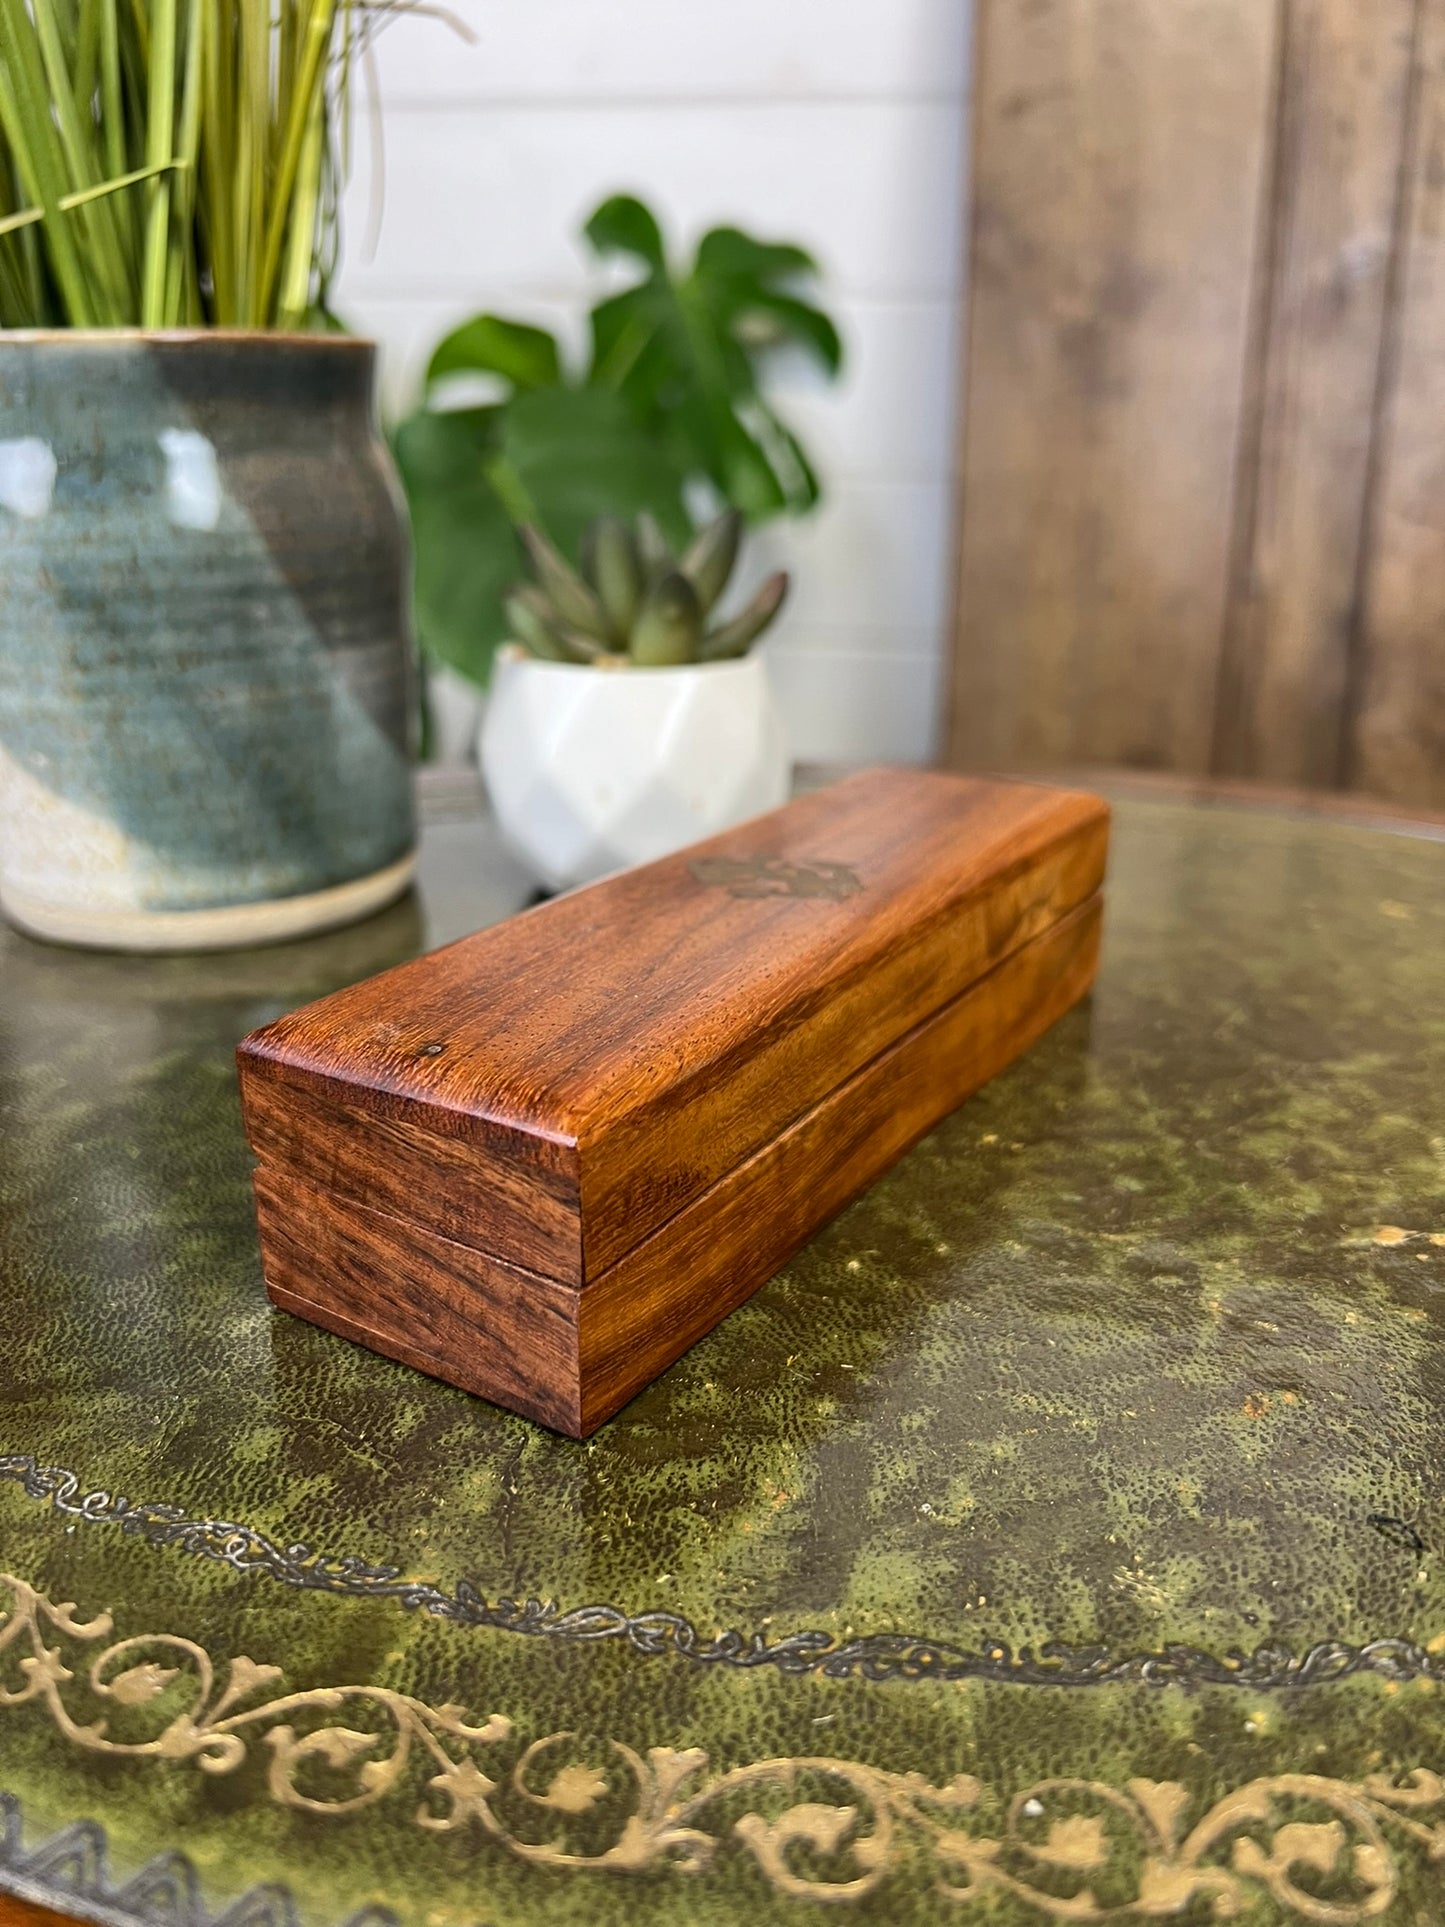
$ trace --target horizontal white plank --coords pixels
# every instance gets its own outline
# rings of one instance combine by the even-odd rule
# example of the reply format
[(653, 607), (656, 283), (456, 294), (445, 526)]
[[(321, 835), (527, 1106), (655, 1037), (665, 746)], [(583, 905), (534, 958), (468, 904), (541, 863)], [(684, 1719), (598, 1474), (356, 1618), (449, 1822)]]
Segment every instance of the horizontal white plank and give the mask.
[(875, 627), (855, 624), (844, 626), (803, 623), (784, 616), (769, 633), (762, 644), (772, 662), (797, 656), (853, 657), (904, 666), (904, 673), (911, 673), (910, 665), (922, 660), (943, 661), (943, 640), (936, 631), (901, 627), (894, 624)]
[[(773, 368), (770, 391), (785, 419), (799, 434), (827, 483), (863, 477), (887, 481), (944, 479), (954, 467), (958, 313), (956, 303), (942, 300), (908, 303), (855, 299), (834, 307), (848, 349), (845, 370), (839, 382), (829, 385), (809, 362), (779, 357)], [(384, 296), (360, 292), (342, 306), (349, 326), (380, 339), (383, 349), (381, 382), (384, 412), (390, 420), (416, 404), (427, 359), (439, 338), (471, 314), (486, 306), (555, 331), (568, 349), (582, 349), (584, 303), (539, 299), (499, 290), (473, 299)]]
[(835, 482), (821, 508), (806, 518), (770, 524), (757, 534), (746, 565), (750, 575), (781, 565), (792, 573), (793, 586), (786, 621), (801, 630), (823, 630), (842, 637), (861, 631), (941, 637), (946, 624), (953, 492), (948, 482), (891, 483), (850, 480)]
[(833, 300), (855, 293), (897, 300), (951, 297), (960, 280), (964, 218), (963, 104), (881, 102), (661, 107), (645, 112), (611, 108), (391, 111), (385, 117), (384, 202), (378, 245), (366, 259), (372, 161), (369, 147), (360, 143), (346, 203), (346, 266), (338, 289), (341, 302), (364, 295), (474, 296), (485, 288), (524, 288), (565, 300), (587, 284), (587, 258), (578, 239), (581, 224), (605, 193), (636, 191), (657, 208), (678, 246), (717, 222), (736, 222), (766, 237), (802, 241), (819, 257)]
[(691, 0), (450, 0), (450, 10), (476, 37), (469, 45), (432, 17), (399, 18), (387, 25), (376, 43), (384, 99), (389, 102), (445, 99), (484, 102), (532, 100), (783, 98), (822, 94), (877, 97), (962, 95), (967, 82), (971, 11), (966, 0), (735, 0), (713, 8)]
[(851, 763), (873, 761), (927, 762), (934, 756), (941, 674), (936, 660), (926, 656), (893, 660), (833, 651), (775, 656), (769, 665), (793, 756), (798, 761)]
[(832, 384), (803, 357), (777, 358), (769, 392), (787, 422), (799, 434), (825, 479), (944, 480), (956, 468), (956, 393), (960, 358), (960, 302), (957, 298), (905, 301), (853, 298), (838, 303), (835, 314), (845, 340), (846, 360), (842, 377)]

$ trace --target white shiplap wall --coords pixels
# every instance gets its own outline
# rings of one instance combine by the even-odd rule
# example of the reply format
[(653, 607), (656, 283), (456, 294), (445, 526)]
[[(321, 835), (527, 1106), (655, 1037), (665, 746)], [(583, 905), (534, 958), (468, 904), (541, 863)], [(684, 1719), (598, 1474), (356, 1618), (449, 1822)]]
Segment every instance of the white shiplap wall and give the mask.
[(804, 367), (780, 372), (777, 398), (818, 458), (828, 501), (811, 519), (773, 526), (755, 543), (754, 570), (781, 561), (795, 571), (795, 597), (768, 647), (797, 755), (805, 759), (926, 758), (933, 747), (943, 674), (965, 197), (969, 0), (732, 0), (719, 8), (676, 0), (452, 0), (478, 37), (469, 47), (433, 19), (400, 19), (377, 42), (385, 154), (380, 226), (373, 245), (372, 161), (362, 140), (349, 201), (340, 312), (385, 344), (384, 401), (394, 411), (407, 405), (432, 341), (481, 306), (560, 326), (574, 339), (596, 280), (576, 237), (582, 220), (606, 191), (635, 190), (660, 212), (676, 245), (722, 220), (809, 245), (825, 267), (825, 300), (840, 321), (850, 357), (844, 382), (829, 390)]

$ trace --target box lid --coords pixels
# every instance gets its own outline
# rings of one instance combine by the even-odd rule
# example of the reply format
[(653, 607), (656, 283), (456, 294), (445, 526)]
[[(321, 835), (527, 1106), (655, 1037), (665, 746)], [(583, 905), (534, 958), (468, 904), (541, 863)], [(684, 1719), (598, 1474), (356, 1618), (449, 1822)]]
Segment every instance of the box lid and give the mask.
[(261, 1160), (566, 1284), (584, 1285), (888, 1046), (1093, 893), (1103, 879), (1108, 809), (1080, 792), (904, 769), (870, 769), (690, 849), (561, 897), (310, 1005), (252, 1034), (239, 1049), (248, 1137)]

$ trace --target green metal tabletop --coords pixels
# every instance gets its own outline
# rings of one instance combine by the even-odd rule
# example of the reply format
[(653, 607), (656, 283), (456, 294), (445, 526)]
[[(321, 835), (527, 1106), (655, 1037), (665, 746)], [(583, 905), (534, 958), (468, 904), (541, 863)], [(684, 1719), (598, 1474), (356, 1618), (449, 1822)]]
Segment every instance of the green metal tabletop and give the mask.
[(231, 1053), (239, 1036), (299, 1003), (514, 911), (528, 893), (481, 818), (462, 810), (426, 826), (418, 895), (352, 931), (245, 955), (160, 959), (91, 956), (0, 935), (0, 1887), (96, 1920), (238, 1927), (645, 1927), (847, 1919), (870, 1923), (1140, 1920), (1439, 1924), (1445, 1905), (1445, 842), (1291, 812), (1122, 795), (1117, 810), (1101, 976), (1094, 997), (918, 1146), (770, 1283), (586, 1444), (574, 1444), (269, 1308), (262, 1287)]

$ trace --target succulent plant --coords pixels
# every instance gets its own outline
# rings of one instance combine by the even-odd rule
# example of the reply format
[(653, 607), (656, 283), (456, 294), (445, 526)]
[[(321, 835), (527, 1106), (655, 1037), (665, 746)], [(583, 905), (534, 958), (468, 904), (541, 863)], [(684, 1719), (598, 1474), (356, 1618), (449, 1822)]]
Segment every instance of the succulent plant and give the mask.
[(527, 524), (519, 532), (537, 579), (513, 589), (504, 600), (511, 636), (538, 658), (563, 662), (661, 667), (742, 657), (779, 613), (789, 586), (784, 572), (770, 576), (743, 611), (711, 628), (708, 622), (731, 577), (741, 540), (742, 516), (730, 508), (701, 530), (681, 556), (675, 556), (655, 518), (643, 513), (634, 526), (617, 517), (601, 517), (589, 526), (582, 545), (582, 568), (575, 570), (540, 530)]

